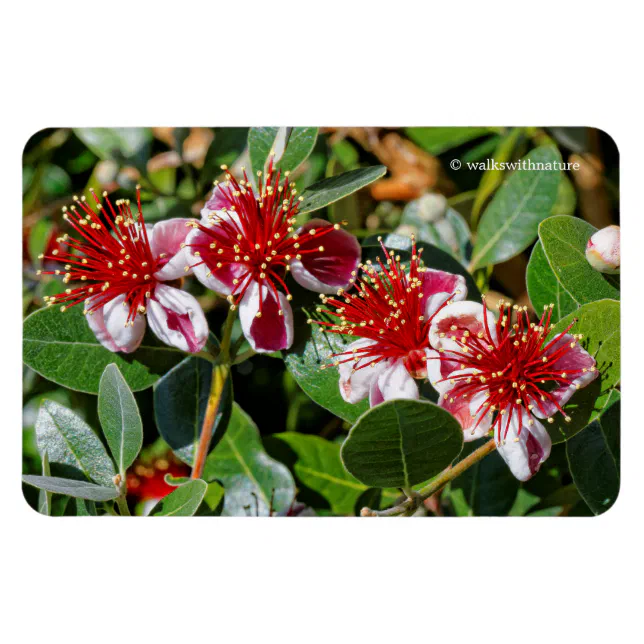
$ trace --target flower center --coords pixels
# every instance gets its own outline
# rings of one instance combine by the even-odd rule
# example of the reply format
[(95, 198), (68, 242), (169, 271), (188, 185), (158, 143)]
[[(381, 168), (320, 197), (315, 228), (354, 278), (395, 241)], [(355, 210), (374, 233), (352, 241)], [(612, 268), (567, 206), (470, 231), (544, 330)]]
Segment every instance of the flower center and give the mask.
[(86, 305), (85, 312), (90, 314), (118, 296), (125, 295), (124, 304), (130, 307), (127, 322), (132, 324), (137, 313), (146, 313), (145, 301), (152, 295), (158, 282), (152, 275), (168, 261), (163, 253), (156, 259), (152, 254), (141, 208), (140, 189), (137, 185), (138, 219), (133, 218), (129, 200), (117, 200), (114, 207), (104, 191), (103, 196), (108, 207), (105, 208), (94, 192), (90, 190), (96, 204), (96, 211), (89, 205), (84, 197), (74, 197), (75, 205), (63, 208), (63, 217), (78, 234), (80, 238), (75, 238), (65, 234), (56, 240), (60, 244), (66, 246), (55, 249), (46, 258), (64, 264), (64, 270), (38, 271), (38, 274), (63, 275), (63, 283), (82, 282), (81, 286), (56, 295), (45, 297), (48, 306), (62, 304), (61, 311), (91, 298), (91, 302)]

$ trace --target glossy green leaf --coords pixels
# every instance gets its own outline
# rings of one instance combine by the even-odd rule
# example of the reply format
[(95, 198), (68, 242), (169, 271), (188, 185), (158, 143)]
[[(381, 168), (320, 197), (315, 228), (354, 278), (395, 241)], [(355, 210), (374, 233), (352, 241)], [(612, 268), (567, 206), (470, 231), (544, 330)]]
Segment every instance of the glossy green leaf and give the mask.
[(208, 484), (204, 480), (196, 479), (178, 486), (175, 490), (158, 502), (151, 511), (149, 516), (193, 516), (199, 508), (203, 500), (208, 488)]
[(301, 165), (308, 157), (314, 149), (318, 134), (319, 127), (294, 127), (291, 132), (286, 148), (281, 158), (278, 163), (278, 167), (284, 171), (293, 171)]
[(128, 467), (134, 462), (143, 444), (143, 426), (137, 405), (133, 395), (124, 378), (115, 364), (111, 364), (106, 367), (99, 384), (98, 407), (98, 413), (102, 429), (117, 466), (118, 471), (123, 477)]
[[(493, 451), (478, 463), (467, 470), (451, 483), (452, 490), (461, 489), (468, 507), (470, 516), (504, 516), (508, 514), (514, 503), (519, 489), (519, 482), (514, 476), (498, 452)], [(460, 455), (459, 460), (464, 458), (487, 442), (489, 438), (485, 437), (476, 441), (465, 443), (463, 450)]]
[(604, 413), (619, 399), (619, 393), (616, 388), (620, 381), (620, 303), (613, 300), (601, 300), (583, 306), (557, 323), (552, 331), (552, 336), (562, 331), (577, 318), (577, 322), (569, 332), (584, 334), (580, 343), (596, 360), (599, 377), (585, 387), (574, 394), (565, 408), (572, 421), (567, 424), (560, 413), (553, 416), (554, 423), (545, 425), (549, 432), (553, 442), (561, 442), (570, 438)]
[(619, 462), (620, 416), (620, 404), (618, 401), (596, 420), (566, 443), (566, 451), (572, 477), (579, 492), (593, 513), (597, 515), (607, 511), (613, 504), (618, 496), (620, 483)]
[[(293, 468), (297, 479), (303, 484), (323, 497), (328, 501), (332, 512), (338, 515), (353, 515), (357, 502), (369, 488), (353, 477), (343, 466), (340, 456), (340, 445), (326, 440), (318, 436), (289, 432), (272, 435), (272, 438), (281, 440), (295, 452), (296, 458)], [(369, 499), (370, 507), (380, 507), (382, 502), (391, 505), (400, 494), (397, 490), (378, 490), (378, 500)], [(368, 504), (364, 499), (361, 507)]]
[(437, 155), (468, 142), (491, 133), (491, 129), (484, 127), (407, 127), (404, 131), (410, 139), (426, 151), (433, 155)]
[[(213, 365), (205, 359), (194, 357), (188, 357), (162, 377), (154, 386), (154, 410), (157, 427), (163, 439), (167, 442), (178, 457), (189, 465), (193, 464), (206, 411), (212, 381)], [(233, 400), (232, 379), (228, 377), (224, 386), (221, 402), (216, 416), (210, 450), (214, 449), (223, 436), (230, 418)]]
[(26, 364), (44, 377), (67, 388), (94, 394), (98, 393), (100, 379), (106, 366), (115, 362), (130, 387), (134, 392), (151, 386), (164, 373), (182, 359), (183, 354), (154, 340), (148, 332), (137, 352), (130, 354), (114, 353), (100, 345), (85, 319), (80, 304), (62, 313), (57, 305), (33, 312), (24, 322), (23, 333), (23, 359)]
[[(488, 199), (501, 184), (503, 181), (505, 171), (493, 164), (489, 169), (486, 169), (480, 181), (472, 207), (472, 220), (477, 221), (483, 207)], [(511, 158), (518, 141), (524, 128), (513, 128), (510, 132), (502, 137), (495, 150), (492, 159), (497, 164), (509, 162)]]
[(285, 365), (305, 393), (318, 404), (344, 420), (353, 422), (370, 407), (367, 400), (354, 404), (346, 403), (340, 394), (338, 373), (336, 368), (321, 368), (333, 362), (333, 355), (344, 351), (352, 339), (332, 333), (324, 333), (317, 324), (306, 325), (306, 316), (296, 311), (294, 315), (296, 321), (294, 339), (292, 346), (283, 353)]
[(298, 207), (298, 214), (313, 212), (339, 200), (346, 196), (355, 192), (384, 176), (387, 170), (385, 166), (380, 165), (366, 168), (353, 170), (342, 174), (324, 179), (306, 188), (302, 194), (303, 200)]
[(433, 477), (450, 465), (463, 448), (463, 433), (458, 421), (449, 413), (436, 405), (427, 401), (405, 400), (393, 400), (381, 404), (367, 411), (352, 428), (341, 450), (341, 456), (346, 469), (366, 485), (376, 487), (410, 487)]
[(74, 132), (92, 152), (102, 159), (112, 159), (117, 161), (134, 160), (140, 161), (143, 157), (147, 157), (146, 152), (152, 140), (152, 132), (150, 128), (127, 127), (129, 128), (75, 128)]
[[(499, 263), (511, 258), (525, 249), (535, 240), (539, 223), (550, 215), (556, 200), (561, 173), (557, 164), (562, 161), (557, 149), (551, 146), (543, 146), (533, 150), (521, 160), (528, 167), (515, 170), (499, 189), (481, 217), (477, 237), (472, 256), (472, 268)], [(529, 169), (531, 163), (544, 165), (537, 168)]]
[(556, 322), (578, 308), (577, 303), (563, 287), (552, 270), (543, 250), (542, 244), (539, 240), (533, 248), (526, 272), (526, 283), (530, 300), (536, 312), (540, 315), (546, 305), (553, 303), (555, 305), (553, 309), (552, 320)]
[(277, 512), (289, 507), (295, 497), (295, 484), (287, 467), (271, 458), (264, 450), (258, 430), (251, 418), (235, 403), (233, 407), (228, 429), (219, 444), (207, 459), (204, 471), (204, 478), (208, 481), (218, 481), (225, 487), (225, 496), (223, 514), (237, 516), (255, 515), (266, 516), (270, 511)]
[(602, 274), (591, 267), (586, 258), (585, 251), (588, 240), (597, 229), (590, 224), (580, 219), (566, 216), (554, 216), (543, 221), (539, 227), (539, 235), (545, 255), (554, 274), (563, 287), (579, 305), (602, 299), (620, 299), (619, 276)]
[(41, 406), (35, 427), (38, 449), (41, 454), (47, 453), (51, 469), (64, 474), (68, 477), (79, 477), (83, 475), (102, 485), (110, 486), (115, 475), (114, 466), (102, 442), (87, 424), (74, 412), (51, 400), (45, 400)]
[(114, 499), (118, 496), (118, 491), (114, 486), (110, 487), (98, 485), (85, 481), (55, 477), (38, 476), (30, 475), (23, 475), (22, 479), (25, 483), (46, 491), (50, 492), (93, 501), (106, 501)]
[(278, 127), (260, 127), (256, 128), (251, 128), (248, 133), (248, 145), (252, 171), (254, 178), (258, 171), (264, 172), (266, 162), (274, 145), (279, 129)]

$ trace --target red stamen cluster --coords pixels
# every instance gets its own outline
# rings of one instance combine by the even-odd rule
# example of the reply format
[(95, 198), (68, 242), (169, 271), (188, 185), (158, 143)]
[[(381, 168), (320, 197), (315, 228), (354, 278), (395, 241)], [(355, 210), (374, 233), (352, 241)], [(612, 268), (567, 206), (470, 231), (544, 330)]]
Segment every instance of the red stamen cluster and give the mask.
[(309, 319), (309, 323), (320, 324), (328, 332), (359, 337), (373, 340), (376, 344), (334, 355), (333, 367), (353, 360), (356, 364), (354, 371), (369, 366), (374, 366), (385, 359), (403, 359), (406, 367), (413, 377), (426, 377), (426, 364), (425, 349), (430, 348), (428, 334), (429, 326), (435, 314), (448, 304), (448, 299), (430, 318), (424, 316), (425, 306), (422, 275), (427, 269), (421, 266), (422, 249), (417, 253), (415, 239), (412, 235), (412, 252), (408, 270), (393, 250), (388, 251), (379, 237), (386, 259), (377, 258), (378, 270), (370, 260), (358, 266), (363, 272), (363, 276), (352, 279), (356, 289), (352, 292), (338, 291), (337, 297), (320, 296), (323, 303), (335, 309), (316, 308), (317, 312), (336, 318), (337, 322)]
[(162, 254), (160, 258), (153, 258), (141, 209), (140, 189), (137, 185), (138, 220), (134, 219), (129, 200), (117, 200), (115, 209), (104, 191), (103, 196), (108, 206), (106, 210), (92, 189), (91, 193), (96, 203), (96, 211), (89, 205), (84, 197), (74, 199), (80, 210), (75, 205), (63, 208), (63, 217), (82, 238), (77, 239), (66, 234), (56, 240), (70, 250), (55, 249), (45, 258), (63, 263), (65, 270), (38, 271), (43, 274), (64, 275), (63, 282), (78, 281), (86, 283), (76, 289), (67, 289), (62, 293), (44, 298), (48, 305), (63, 304), (61, 312), (93, 296), (92, 304), (84, 311), (90, 313), (120, 295), (126, 294), (126, 302), (129, 307), (127, 322), (132, 324), (137, 313), (145, 313), (145, 302), (156, 285), (154, 274), (165, 262)]
[[(301, 260), (304, 255), (324, 253), (324, 246), (310, 243), (339, 228), (340, 224), (311, 229), (303, 237), (293, 232), (299, 205), (304, 197), (298, 197), (294, 182), (290, 181), (288, 171), (284, 173), (284, 180), (280, 183), (282, 175), (281, 169), (274, 171), (272, 151), (266, 178), (262, 179), (262, 171), (257, 171), (258, 189), (257, 195), (243, 167), (243, 179), (237, 180), (228, 170), (227, 166), (221, 166), (226, 173), (226, 180), (220, 184), (216, 180), (214, 198), (218, 190), (227, 204), (209, 216), (210, 226), (199, 222), (190, 222), (191, 226), (205, 233), (209, 239), (208, 243), (190, 243), (193, 254), (201, 260), (187, 269), (204, 264), (208, 269), (208, 277), (233, 270), (234, 274), (232, 293), (228, 297), (232, 309), (236, 307), (250, 285), (255, 282), (268, 287), (278, 301), (278, 285), (284, 289), (288, 300), (293, 299), (283, 278), (293, 260)], [(257, 317), (261, 317), (262, 301), (261, 297)], [(216, 213), (220, 210), (231, 216), (223, 217)]]
[[(546, 342), (550, 330), (553, 304), (546, 307), (538, 324), (530, 322), (526, 307), (513, 306), (516, 316), (516, 324), (510, 325), (512, 310), (502, 300), (498, 305), (499, 316), (495, 326), (497, 341), (492, 336), (486, 313), (484, 317), (484, 330), (476, 333), (467, 328), (453, 324), (448, 328), (441, 330), (439, 321), (439, 337), (447, 336), (459, 344), (460, 350), (439, 349), (441, 360), (459, 363), (462, 369), (471, 369), (472, 373), (459, 375), (453, 374), (439, 382), (448, 381), (455, 386), (443, 396), (452, 402), (458, 397), (470, 398), (484, 392), (485, 399), (478, 409), (473, 410), (473, 417), (478, 418), (474, 431), (486, 414), (496, 415), (493, 424), (499, 441), (505, 440), (513, 414), (531, 413), (535, 405), (545, 415), (544, 402), (552, 403), (565, 417), (567, 423), (571, 420), (548, 389), (569, 384), (582, 372), (594, 371), (595, 367), (564, 371), (556, 368), (554, 364), (573, 348), (582, 335), (574, 335), (574, 340), (551, 352), (547, 353), (571, 328), (576, 320), (551, 340)], [(535, 423), (529, 415), (528, 425)], [(554, 422), (552, 418), (548, 418), (548, 422)]]

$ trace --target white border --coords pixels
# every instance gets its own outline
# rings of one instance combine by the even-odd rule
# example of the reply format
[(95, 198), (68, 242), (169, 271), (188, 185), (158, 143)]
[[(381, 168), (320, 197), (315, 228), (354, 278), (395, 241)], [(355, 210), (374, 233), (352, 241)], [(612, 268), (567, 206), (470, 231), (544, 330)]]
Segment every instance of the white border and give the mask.
[[(643, 427), (636, 407), (641, 399), (641, 284), (636, 292), (635, 276), (642, 271), (642, 200), (641, 47), (640, 21), (616, 3), (599, 9), (586, 2), (391, 3), (368, 2), (276, 3), (120, 2), (92, 4), (84, 2), (13, 4), (3, 17), (3, 76), (2, 183), (9, 198), (3, 202), (1, 219), (11, 234), (3, 236), (4, 315), (1, 324), (8, 358), (3, 385), (2, 585), (4, 592), (2, 630), (12, 642), (218, 641), (227, 642), (404, 642), (417, 635), (433, 640), (514, 642), (633, 640), (639, 629), (639, 593), (642, 577), (640, 460)], [(610, 132), (620, 148), (622, 171), (624, 379), (622, 493), (614, 508), (598, 519), (379, 521), (341, 520), (54, 520), (39, 517), (26, 507), (20, 492), (20, 262), (20, 155), (27, 138), (42, 127), (66, 125), (173, 125), (322, 124), (506, 125), (531, 123), (597, 126)]]

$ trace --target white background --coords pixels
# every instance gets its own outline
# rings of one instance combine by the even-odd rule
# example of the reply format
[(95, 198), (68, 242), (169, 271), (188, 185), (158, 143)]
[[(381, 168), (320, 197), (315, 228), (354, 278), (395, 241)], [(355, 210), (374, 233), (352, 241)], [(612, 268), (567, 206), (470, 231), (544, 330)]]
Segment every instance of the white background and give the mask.
[[(634, 283), (643, 270), (642, 37), (633, 4), (578, 2), (332, 2), (271, 3), (112, 2), (6, 3), (2, 20), (2, 118), (1, 142), (3, 314), (2, 430), (1, 632), (7, 642), (334, 642), (407, 642), (417, 636), (435, 642), (633, 642), (641, 632), (642, 526), (642, 288)], [(21, 497), (20, 277), (21, 151), (30, 135), (43, 127), (141, 125), (279, 125), (588, 125), (608, 130), (621, 150), (624, 307), (623, 473), (621, 498), (605, 516), (596, 519), (312, 520), (189, 519), (145, 520), (44, 519), (28, 508)]]

